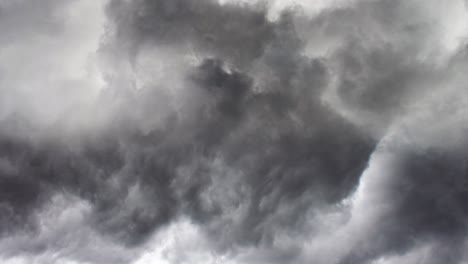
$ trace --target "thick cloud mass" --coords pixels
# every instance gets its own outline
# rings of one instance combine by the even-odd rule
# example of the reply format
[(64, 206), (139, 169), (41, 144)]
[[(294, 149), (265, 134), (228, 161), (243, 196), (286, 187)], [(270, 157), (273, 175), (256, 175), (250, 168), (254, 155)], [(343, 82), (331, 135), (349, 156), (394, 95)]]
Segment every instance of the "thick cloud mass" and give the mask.
[(468, 93), (466, 89), (468, 15), (463, 0), (250, 1), (182, 0), (34, 1), (0, 1), (0, 263), (120, 263), (124, 264), (171, 263), (337, 264), (466, 263), (468, 206), (468, 119)]

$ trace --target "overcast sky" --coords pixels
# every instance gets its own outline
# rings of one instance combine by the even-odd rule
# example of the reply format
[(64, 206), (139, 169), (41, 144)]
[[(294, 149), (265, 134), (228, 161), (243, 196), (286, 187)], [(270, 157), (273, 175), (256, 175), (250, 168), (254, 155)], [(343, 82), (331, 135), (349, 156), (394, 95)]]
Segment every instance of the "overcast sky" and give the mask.
[(468, 14), (465, 1), (461, 0), (99, 0), (0, 0), (0, 262), (7, 264), (405, 264), (468, 264)]

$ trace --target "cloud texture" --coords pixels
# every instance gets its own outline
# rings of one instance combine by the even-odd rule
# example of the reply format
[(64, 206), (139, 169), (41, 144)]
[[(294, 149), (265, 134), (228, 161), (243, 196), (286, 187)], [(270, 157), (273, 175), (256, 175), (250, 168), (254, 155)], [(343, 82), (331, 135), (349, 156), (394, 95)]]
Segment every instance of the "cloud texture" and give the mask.
[(468, 263), (466, 231), (468, 216), (468, 93), (466, 89), (468, 14), (463, 0), (248, 1), (184, 0), (28, 1), (0, 0), (0, 262), (5, 263), (69, 263), (106, 264), (186, 263), (325, 264)]

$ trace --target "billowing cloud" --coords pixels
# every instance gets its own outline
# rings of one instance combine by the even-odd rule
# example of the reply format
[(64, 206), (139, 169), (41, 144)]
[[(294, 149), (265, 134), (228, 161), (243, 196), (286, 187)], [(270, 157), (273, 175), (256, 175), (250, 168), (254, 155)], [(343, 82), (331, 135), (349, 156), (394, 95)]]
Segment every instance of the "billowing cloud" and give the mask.
[(467, 182), (466, 119), (468, 95), (465, 91), (466, 47), (468, 15), (463, 1), (395, 1), (373, 0), (339, 1), (260, 1), (171, 0), (45, 1), (0, 1), (0, 261), (7, 263), (309, 263), (330, 264), (381, 263), (465, 263), (466, 257)]

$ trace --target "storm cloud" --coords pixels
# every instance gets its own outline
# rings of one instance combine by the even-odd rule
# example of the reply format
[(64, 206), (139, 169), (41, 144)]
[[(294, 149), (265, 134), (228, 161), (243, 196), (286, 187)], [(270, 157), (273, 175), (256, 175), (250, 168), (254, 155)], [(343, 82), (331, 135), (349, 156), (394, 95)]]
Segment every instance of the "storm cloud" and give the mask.
[(463, 0), (418, 0), (288, 1), (192, 0), (20, 1), (0, 0), (0, 259), (2, 263), (111, 263), (134, 264), (157, 263), (229, 263), (328, 264), (467, 263), (468, 175), (468, 94), (466, 89), (468, 14)]

